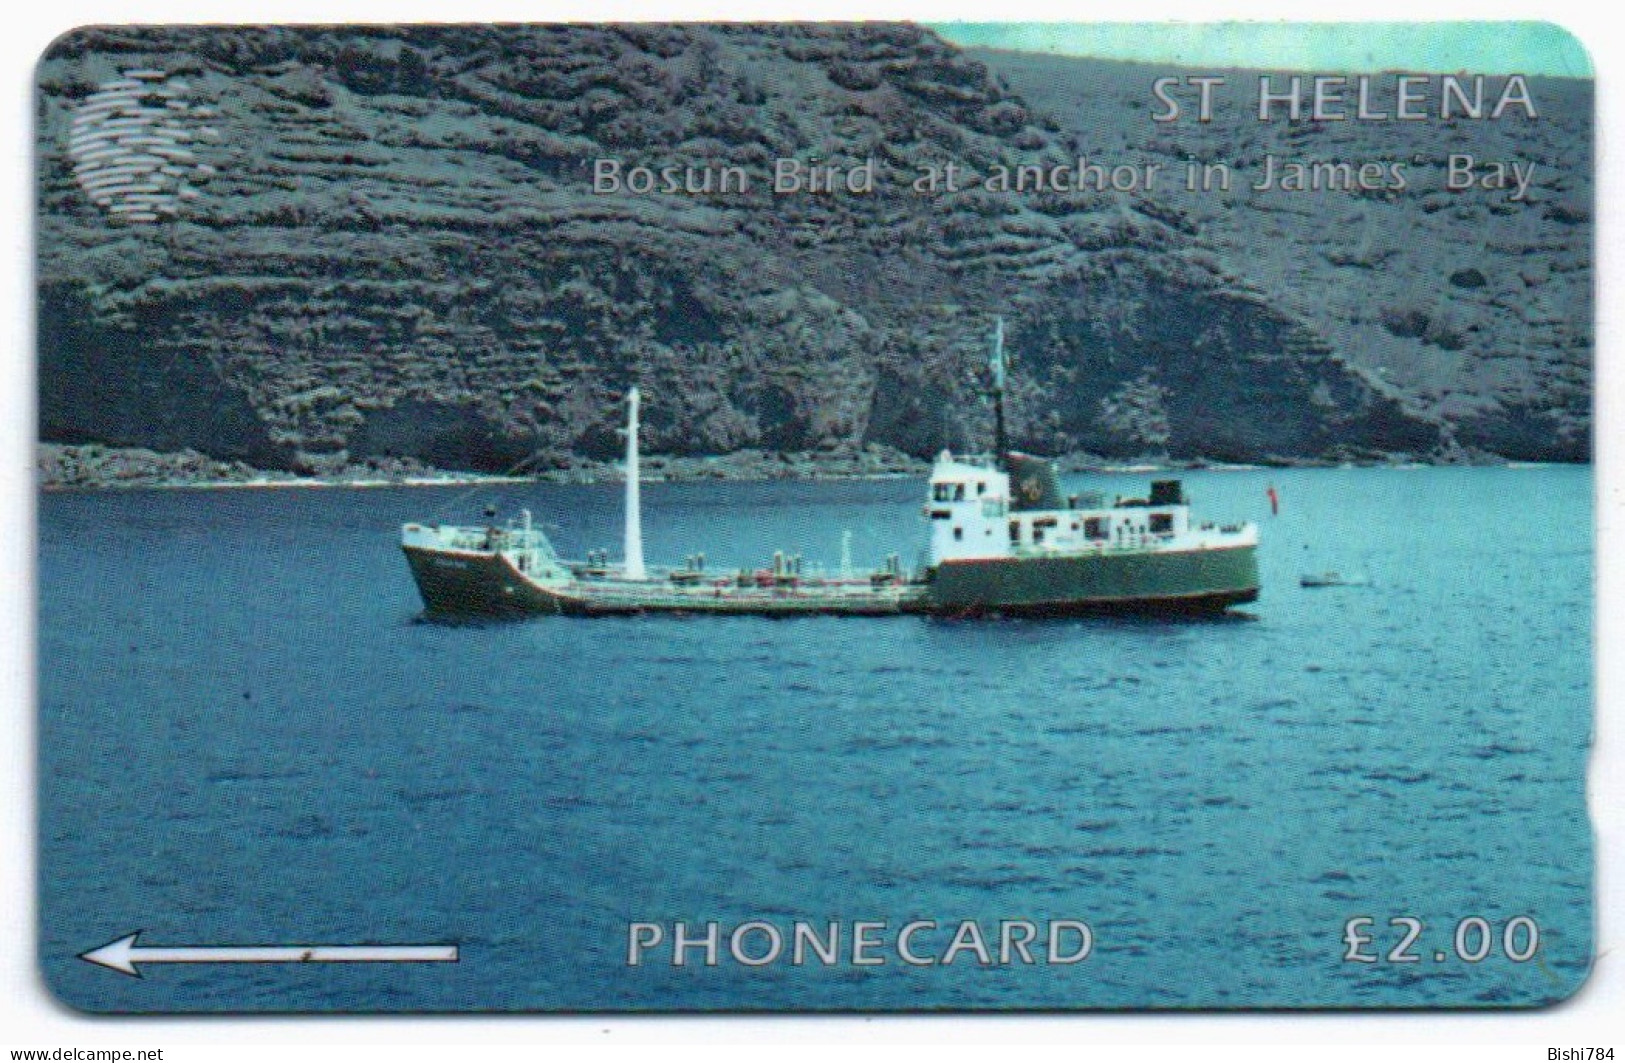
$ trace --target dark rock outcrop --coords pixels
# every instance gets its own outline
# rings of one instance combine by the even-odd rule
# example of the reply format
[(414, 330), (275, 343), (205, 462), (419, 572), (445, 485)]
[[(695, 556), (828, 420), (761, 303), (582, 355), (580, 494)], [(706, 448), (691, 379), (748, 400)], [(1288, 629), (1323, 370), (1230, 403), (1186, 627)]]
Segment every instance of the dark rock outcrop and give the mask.
[[(1585, 459), (1589, 424), (1589, 184), (1572, 175), (1499, 229), (1493, 206), (1464, 199), (1450, 207), (1481, 212), (1486, 240), (1420, 290), (1397, 265), (1415, 250), (1389, 233), (1394, 209), (1421, 215), (1433, 200), (1340, 198), (1336, 210), (1363, 212), (1369, 239), (1338, 238), (1267, 203), (1196, 202), (1159, 194), (915, 192), (920, 167), (953, 161), (970, 169), (1074, 159), (1085, 114), (1041, 86), (1041, 66), (990, 68), (912, 25), (861, 25), (85, 29), (58, 40), (39, 66), (40, 434), (47, 442), (183, 450), (264, 467), (318, 472), (375, 459), (497, 473), (523, 462), (560, 469), (617, 452), (618, 396), (633, 382), (644, 388), (646, 451), (693, 457), (747, 450), (854, 453), (869, 445), (925, 456), (944, 446), (986, 446), (990, 420), (977, 383), (994, 314), (1008, 319), (1014, 444), (1035, 451), (1244, 460), (1429, 453), (1466, 445), (1510, 456)], [(136, 70), (162, 72), (197, 164), (188, 191), (155, 222), (120, 220), (88, 194), (74, 123), (93, 93)], [(655, 167), (738, 168), (751, 178), (747, 191), (594, 195), (597, 159)], [(775, 194), (771, 170), (777, 158), (876, 169), (872, 193)], [(1145, 139), (1144, 114), (1108, 94), (1093, 103)], [(1315, 286), (1340, 270), (1362, 278), (1333, 300)], [(1057, 68), (1075, 83), (1112, 64)], [(1257, 269), (1264, 245), (1277, 260), (1311, 264)]]

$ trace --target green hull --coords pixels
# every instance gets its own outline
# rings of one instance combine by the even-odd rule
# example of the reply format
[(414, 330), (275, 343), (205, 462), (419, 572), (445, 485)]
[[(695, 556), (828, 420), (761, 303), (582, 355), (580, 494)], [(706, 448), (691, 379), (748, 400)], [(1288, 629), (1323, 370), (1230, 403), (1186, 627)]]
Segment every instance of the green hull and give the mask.
[(529, 581), (504, 558), (496, 554), (450, 553), (407, 546), (403, 548), (428, 613), (435, 616), (514, 616), (561, 613), (566, 611), (560, 598), (540, 589)]
[(1231, 605), (1257, 600), (1259, 584), (1255, 545), (1240, 547), (1172, 552), (1132, 552), (1009, 559), (945, 561), (935, 569), (926, 591), (930, 611), (951, 615), (1060, 615), (1109, 612), (1155, 613), (1219, 611)]
[(1117, 612), (1124, 613), (1213, 612), (1258, 598), (1255, 546), (1233, 548), (1159, 553), (1142, 552), (992, 560), (949, 561), (938, 565), (927, 582), (899, 585), (861, 594), (820, 593), (814, 586), (784, 591), (722, 588), (684, 591), (655, 584), (617, 592), (612, 585), (570, 582), (553, 587), (533, 583), (501, 555), (404, 547), (428, 614), (435, 616), (521, 616), (541, 614), (599, 615), (650, 612), (724, 613), (766, 615), (883, 615), (903, 612), (956, 616), (988, 615), (1045, 616)]

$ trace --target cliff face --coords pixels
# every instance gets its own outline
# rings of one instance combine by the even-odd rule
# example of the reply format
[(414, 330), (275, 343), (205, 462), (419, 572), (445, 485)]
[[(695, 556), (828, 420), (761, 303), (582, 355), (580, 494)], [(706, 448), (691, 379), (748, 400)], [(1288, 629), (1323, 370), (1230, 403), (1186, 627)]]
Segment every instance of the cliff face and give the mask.
[[(850, 450), (872, 441), (924, 456), (944, 446), (986, 446), (991, 420), (976, 383), (994, 314), (1004, 314), (1013, 353), (1012, 435), (1029, 450), (1243, 460), (1448, 451), (1456, 442), (1518, 457), (1585, 458), (1589, 424), (1589, 183), (1525, 212), (1511, 243), (1491, 231), (1465, 264), (1496, 280), (1409, 305), (1415, 286), (1385, 272), (1411, 252), (1403, 239), (1362, 276), (1372, 296), (1327, 300), (1250, 267), (1287, 222), (1263, 204), (1202, 208), (1144, 193), (918, 193), (910, 186), (921, 167), (953, 161), (972, 169), (1074, 159), (1080, 112), (1058, 99), (1039, 107), (1048, 75), (1035, 66), (1000, 75), (914, 26), (777, 26), (84, 30), (54, 43), (38, 70), (41, 438), (197, 452), (266, 466), (321, 471), (376, 456), (484, 471), (613, 455), (620, 393), (643, 386), (647, 451), (697, 455), (741, 449)], [(751, 185), (725, 194), (593, 194), (594, 162), (739, 169)], [(850, 168), (873, 160), (873, 192), (775, 195), (771, 167), (780, 157)], [(1520, 301), (1502, 280), (1521, 266), (1539, 298)], [(1416, 373), (1381, 372), (1397, 343), (1412, 354)], [(1486, 371), (1516, 338), (1521, 369)], [(1448, 317), (1460, 345), (1428, 339)], [(104, 176), (119, 151), (136, 177)], [(1421, 199), (1384, 208), (1422, 213)], [(1304, 234), (1303, 254), (1326, 251)]]
[[(1270, 123), (1257, 120), (1258, 71), (1203, 71), (1225, 77), (1211, 122), (1151, 123), (1153, 80), (1176, 73), (1160, 67), (1008, 53), (979, 53), (1031, 107), (1058, 117), (1068, 146), (1182, 176), (1189, 160), (1227, 162), (1235, 179), (1229, 189), (1188, 190), (1180, 179), (1167, 181), (1151, 199), (1160, 216), (1190, 233), (1235, 285), (1257, 294), (1308, 329), (1416, 416), (1440, 425), (1447, 441), (1513, 458), (1585, 461), (1590, 452), (1593, 336), (1592, 83), (1568, 79), (1530, 79), (1527, 90), (1536, 118), (1511, 105), (1500, 119), (1439, 116), (1443, 87), (1433, 78), (1424, 121), (1287, 121), (1279, 104)], [(1381, 167), (1402, 164), (1406, 188), (1351, 192), (1305, 192), (1279, 187), (1286, 164), (1375, 164)], [(1530, 179), (1527, 189), (1447, 188), (1450, 157), (1471, 158), (1479, 182), (1496, 166), (1523, 166)], [(1395, 114), (1395, 77), (1381, 74), (1368, 82), (1372, 111)], [(1507, 79), (1487, 78), (1482, 109), (1491, 114)], [(1353, 115), (1358, 91), (1351, 79), (1334, 110)], [(1270, 87), (1282, 92), (1290, 76), (1273, 74)], [(1307, 76), (1300, 89), (1306, 110), (1313, 96)], [(1269, 157), (1277, 180), (1261, 190)], [(1474, 98), (1472, 77), (1461, 78), (1465, 98)]]

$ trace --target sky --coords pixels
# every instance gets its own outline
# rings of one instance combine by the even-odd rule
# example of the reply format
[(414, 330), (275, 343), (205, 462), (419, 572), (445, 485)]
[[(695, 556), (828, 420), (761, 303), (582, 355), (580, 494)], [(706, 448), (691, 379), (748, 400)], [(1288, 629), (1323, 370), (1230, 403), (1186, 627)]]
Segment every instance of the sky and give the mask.
[(1446, 22), (1302, 23), (1233, 21), (1209, 23), (1166, 22), (1153, 25), (1122, 23), (930, 23), (934, 32), (959, 45), (1158, 63), (1197, 68), (1263, 68), (1354, 73), (1402, 70), (1418, 72), (1547, 75), (1590, 78), (1593, 68), (1585, 48), (1571, 33), (1550, 22)]

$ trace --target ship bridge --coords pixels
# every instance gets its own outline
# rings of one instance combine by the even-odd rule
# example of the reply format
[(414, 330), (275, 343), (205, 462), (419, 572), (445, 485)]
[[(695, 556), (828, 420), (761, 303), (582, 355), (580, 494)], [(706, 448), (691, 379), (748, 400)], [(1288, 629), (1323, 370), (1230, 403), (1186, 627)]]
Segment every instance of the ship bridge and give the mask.
[(957, 457), (945, 450), (938, 457), (933, 467), (925, 514), (931, 521), (930, 554), (933, 565), (947, 558), (1003, 556), (999, 531), (1010, 508), (1010, 476), (990, 457)]

